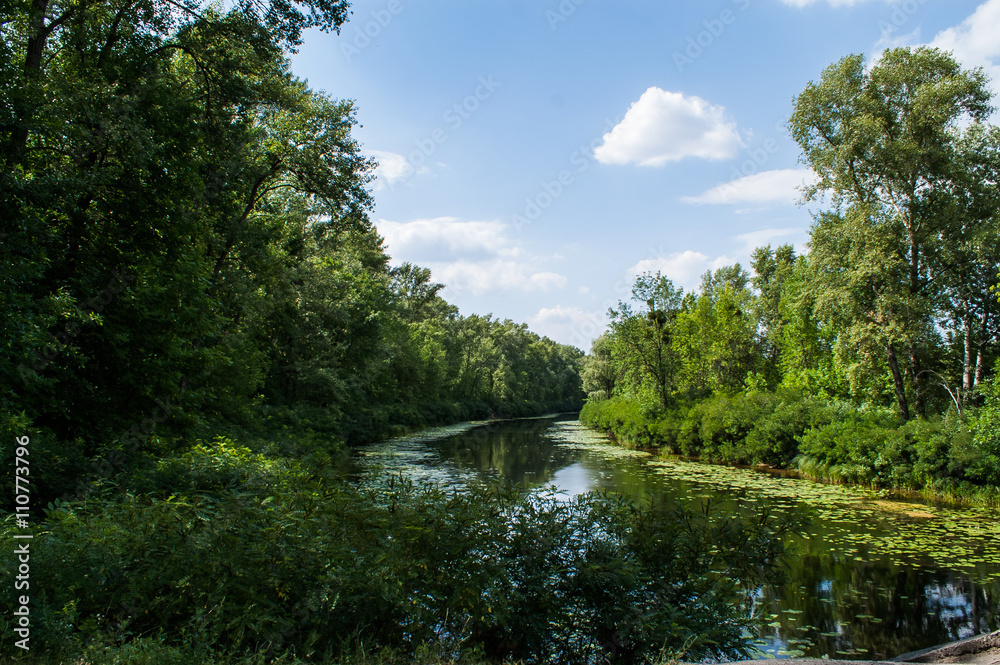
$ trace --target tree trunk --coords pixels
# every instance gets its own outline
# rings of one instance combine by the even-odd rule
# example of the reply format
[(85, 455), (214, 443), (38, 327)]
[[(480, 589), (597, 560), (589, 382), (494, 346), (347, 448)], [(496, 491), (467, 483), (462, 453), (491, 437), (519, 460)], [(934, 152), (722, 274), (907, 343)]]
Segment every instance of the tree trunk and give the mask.
[(990, 327), (991, 323), (991, 312), (990, 307), (991, 303), (987, 300), (984, 307), (978, 344), (975, 372), (973, 383), (973, 388), (979, 385), (983, 380), (985, 376), (985, 350), (992, 336)]
[(973, 363), (973, 356), (972, 323), (971, 316), (966, 316), (963, 326), (964, 343), (963, 372), (963, 401), (971, 392), (975, 386), (975, 373), (976, 369)]
[(899, 367), (895, 350), (891, 342), (886, 347), (887, 357), (894, 380), (897, 400), (901, 415), (904, 421), (910, 420), (910, 414), (905, 391), (905, 385)]
[(914, 382), (915, 393), (914, 400), (914, 409), (915, 415), (920, 416), (924, 415), (923, 382), (921, 375), (919, 355), (915, 345), (911, 345), (909, 351), (910, 364)]
[[(920, 277), (920, 257), (919, 246), (916, 235), (912, 209), (908, 209), (907, 229), (910, 249), (909, 264), (909, 291), (912, 299), (916, 300), (921, 290)], [(919, 357), (915, 343), (911, 342), (909, 349), (909, 355), (910, 365), (913, 377), (915, 393), (914, 400), (914, 410), (917, 416), (922, 416), (924, 412), (923, 395), (923, 386), (921, 377)], [(910, 202), (914, 200), (913, 194), (916, 190), (916, 182), (912, 183)], [(901, 388), (898, 379), (896, 389), (898, 393)], [(908, 420), (908, 415), (903, 417)]]
[(41, 69), (45, 45), (51, 30), (45, 25), (45, 18), (50, 0), (33, 0), (31, 7), (31, 15), (29, 19), (30, 33), (26, 46), (24, 76), (25, 86), (14, 105), (15, 118), (8, 145), (6, 147), (6, 165), (9, 171), (22, 164), (29, 134), (29, 121), (34, 107), (23, 95), (29, 94), (29, 82), (38, 76)]

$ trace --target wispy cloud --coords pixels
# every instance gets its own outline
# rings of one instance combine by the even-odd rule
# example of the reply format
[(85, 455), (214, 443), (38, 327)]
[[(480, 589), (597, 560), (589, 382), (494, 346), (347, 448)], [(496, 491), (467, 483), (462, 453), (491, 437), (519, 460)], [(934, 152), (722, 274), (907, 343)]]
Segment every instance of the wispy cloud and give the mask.
[(794, 204), (800, 196), (800, 188), (804, 185), (812, 182), (816, 177), (810, 169), (782, 169), (763, 172), (747, 176), (716, 186), (700, 195), (691, 197), (682, 197), (683, 201), (690, 204), (715, 205), (748, 203), (757, 204)]
[(416, 170), (404, 155), (387, 151), (371, 150), (370, 155), (376, 159), (379, 165), (375, 168), (376, 182), (375, 187), (376, 191), (381, 190), (416, 173), (429, 173), (429, 168), (425, 165)]
[(804, 240), (807, 235), (807, 229), (796, 227), (790, 228), (773, 228), (763, 229), (738, 235), (733, 238), (743, 245), (743, 254), (749, 256), (754, 249), (768, 245), (772, 245), (780, 240), (787, 241), (791, 237), (796, 236)]
[(994, 91), (1000, 94), (1000, 41), (997, 37), (1000, 32), (1000, 0), (988, 0), (978, 6), (976, 10), (959, 25), (946, 29), (935, 36), (929, 45), (953, 52), (956, 58), (966, 67), (983, 67), (987, 75), (991, 78)]
[[(783, 4), (800, 8), (812, 5), (818, 2), (825, 2), (834, 7), (850, 7), (870, 0), (782, 0)], [(898, 0), (882, 0), (882, 1), (891, 3)]]
[(598, 336), (606, 329), (607, 323), (606, 314), (587, 310), (574, 306), (557, 305), (550, 308), (541, 308), (536, 315), (530, 317), (529, 322), (530, 327), (534, 332), (565, 344), (570, 344), (587, 351), (593, 339)]

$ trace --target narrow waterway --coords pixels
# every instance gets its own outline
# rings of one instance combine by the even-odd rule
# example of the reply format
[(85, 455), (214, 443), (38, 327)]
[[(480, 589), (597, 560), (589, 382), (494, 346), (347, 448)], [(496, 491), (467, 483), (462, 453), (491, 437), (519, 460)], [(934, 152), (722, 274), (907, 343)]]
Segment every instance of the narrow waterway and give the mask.
[(510, 421), (477, 427), (459, 426), (438, 429), (358, 449), (354, 469), (364, 483), (376, 468), (418, 479), (459, 486), (474, 479), (502, 477), (532, 485), (554, 485), (569, 496), (601, 488), (613, 489), (638, 500), (654, 497), (701, 503), (710, 500), (717, 510), (740, 515), (752, 506), (807, 519), (807, 534), (793, 539), (786, 584), (764, 592), (759, 599), (759, 626), (755, 641), (764, 654), (779, 657), (803, 656), (842, 659), (881, 659), (1000, 628), (1000, 521), (991, 510), (950, 508), (890, 500), (874, 492), (779, 476), (752, 469), (656, 459), (647, 453), (623, 449), (569, 417)]

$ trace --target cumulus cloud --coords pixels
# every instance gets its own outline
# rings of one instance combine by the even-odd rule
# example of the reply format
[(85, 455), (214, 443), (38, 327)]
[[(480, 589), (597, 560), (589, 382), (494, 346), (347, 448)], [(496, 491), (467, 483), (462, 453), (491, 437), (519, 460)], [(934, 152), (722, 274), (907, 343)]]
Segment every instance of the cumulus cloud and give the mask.
[(960, 24), (940, 32), (929, 45), (953, 52), (956, 58), (966, 67), (983, 67), (987, 75), (991, 78), (994, 91), (1000, 92), (1000, 41), (996, 38), (1000, 30), (1000, 0), (988, 0), (978, 6), (974, 12)]
[(579, 307), (558, 305), (551, 308), (543, 308), (528, 320), (532, 331), (561, 343), (572, 345), (589, 352), (592, 341), (606, 329), (607, 323), (606, 313), (594, 311), (590, 312)]
[(713, 205), (742, 203), (765, 204), (779, 203), (794, 204), (800, 195), (799, 188), (815, 179), (814, 173), (809, 169), (782, 169), (763, 172), (743, 177), (715, 187), (697, 196), (681, 198), (684, 202), (692, 204), (709, 204)]
[(658, 166), (689, 157), (717, 160), (734, 157), (742, 144), (735, 122), (727, 120), (724, 107), (711, 104), (702, 98), (650, 87), (629, 109), (621, 122), (603, 137), (603, 143), (593, 152), (598, 161), (608, 164), (622, 164), (635, 163), (642, 166)]
[(470, 293), (477, 296), (496, 291), (508, 291), (513, 290), (529, 292), (540, 291), (548, 291), (565, 287), (568, 281), (565, 276), (549, 271), (537, 271), (528, 263), (498, 259), (478, 261), (460, 260), (448, 263), (436, 264), (429, 264), (436, 281), (443, 283), (455, 294)]
[(404, 222), (380, 220), (375, 224), (396, 264), (406, 261), (430, 268), (435, 281), (445, 284), (452, 296), (467, 293), (478, 295), (496, 291), (546, 291), (564, 288), (567, 283), (566, 277), (545, 268), (543, 258), (531, 256), (521, 247), (514, 245), (508, 236), (509, 226), (501, 221), (463, 221), (453, 217), (442, 217)]
[(415, 261), (428, 262), (452, 260), (458, 257), (467, 258), (475, 257), (482, 258), (499, 255), (514, 256), (520, 250), (511, 246), (506, 234), (507, 226), (501, 221), (462, 221), (453, 217), (426, 218), (404, 223), (386, 220), (377, 221), (378, 232), (384, 237), (392, 255), (414, 257)]
[(712, 259), (703, 253), (691, 250), (677, 252), (664, 256), (642, 260), (628, 269), (629, 276), (635, 276), (646, 272), (653, 273), (659, 272), (673, 281), (675, 285), (680, 286), (687, 290), (692, 290), (700, 284), (700, 277), (707, 270), (714, 270), (734, 263), (734, 260), (725, 255)]

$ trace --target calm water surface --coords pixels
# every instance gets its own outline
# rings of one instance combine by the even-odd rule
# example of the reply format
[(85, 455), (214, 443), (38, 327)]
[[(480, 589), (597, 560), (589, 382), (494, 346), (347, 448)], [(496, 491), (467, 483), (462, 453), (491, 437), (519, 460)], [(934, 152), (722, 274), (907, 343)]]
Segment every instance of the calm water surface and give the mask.
[(785, 586), (765, 592), (759, 599), (760, 624), (756, 641), (764, 655), (822, 657), (846, 659), (881, 659), (1000, 628), (1000, 521), (993, 510), (948, 508), (886, 499), (873, 492), (778, 476), (751, 469), (656, 459), (647, 453), (622, 449), (573, 419), (551, 418), (510, 421), (472, 428), (468, 425), (437, 429), (359, 449), (355, 463), (362, 478), (376, 468), (451, 485), (461, 485), (475, 479), (503, 477), (533, 485), (555, 485), (569, 496), (605, 487), (635, 498), (660, 497), (700, 503), (710, 499), (718, 510), (736, 514), (754, 506), (807, 518), (809, 526), (805, 537), (795, 537)]

